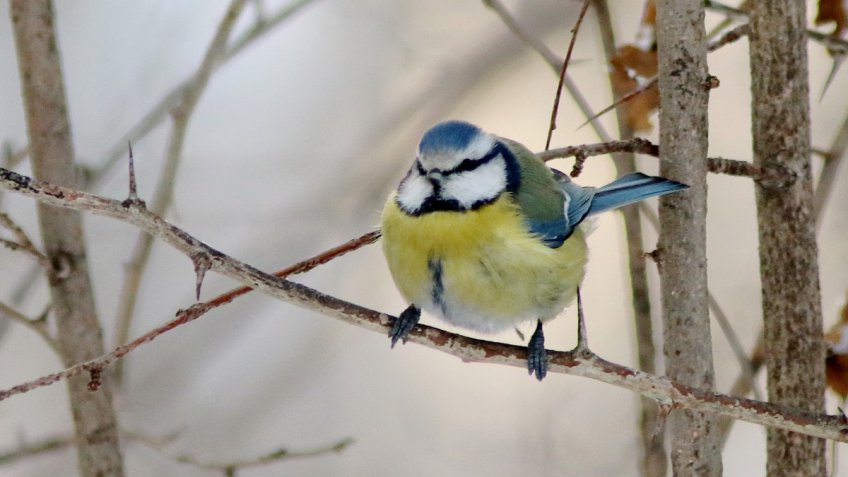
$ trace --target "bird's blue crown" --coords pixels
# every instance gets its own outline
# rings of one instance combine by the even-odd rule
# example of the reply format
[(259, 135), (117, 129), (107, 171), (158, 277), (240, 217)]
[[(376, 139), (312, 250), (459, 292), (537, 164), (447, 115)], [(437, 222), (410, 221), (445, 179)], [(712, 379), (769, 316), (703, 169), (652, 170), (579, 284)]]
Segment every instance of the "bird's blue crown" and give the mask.
[(481, 133), (480, 129), (469, 123), (455, 120), (440, 123), (433, 127), (424, 134), (419, 144), (419, 152), (422, 154), (428, 154), (453, 150), (461, 150), (467, 147), (472, 140)]

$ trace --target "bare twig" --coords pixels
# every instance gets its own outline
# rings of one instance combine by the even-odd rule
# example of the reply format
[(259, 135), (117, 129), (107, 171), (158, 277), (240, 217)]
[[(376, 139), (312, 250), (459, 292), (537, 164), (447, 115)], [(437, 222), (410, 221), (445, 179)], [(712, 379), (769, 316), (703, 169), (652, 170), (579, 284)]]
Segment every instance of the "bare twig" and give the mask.
[[(658, 75), (645, 80), (639, 87), (615, 100), (612, 104), (608, 106), (596, 113), (580, 126), (584, 126), (591, 121), (600, 117), (648, 90), (656, 86), (658, 81)], [(747, 24), (743, 24), (725, 32), (722, 36), (708, 44), (707, 48), (708, 52), (713, 52), (726, 45), (734, 42), (747, 35), (749, 29)]]
[(580, 26), (592, 0), (584, 0), (575, 25), (571, 32), (572, 33), (566, 56), (561, 68), (559, 76), (559, 82), (557, 87), (551, 114), (549, 126), (546, 139), (545, 150), (550, 148), (553, 132), (556, 128), (556, 123), (560, 100), (565, 78), (567, 69), (569, 64)]
[[(157, 214), (163, 214), (171, 204), (189, 121), (215, 67), (223, 56), (229, 36), (246, 4), (246, 0), (232, 0), (220, 22), (199, 66), (188, 85), (181, 92), (180, 99), (172, 111), (173, 125), (167, 148), (167, 154), (157, 187), (152, 199), (150, 209)], [(132, 254), (126, 266), (125, 278), (116, 315), (117, 321), (114, 342), (120, 344), (127, 340), (143, 276), (152, 251), (153, 238), (145, 233), (139, 233)], [(130, 199), (136, 196), (135, 191), (134, 168), (130, 167)], [(199, 294), (204, 268), (198, 267), (197, 294)], [(115, 368), (115, 377), (120, 383), (122, 376), (122, 365)], [(132, 157), (130, 149), (130, 162)]]
[(50, 270), (52, 265), (45, 255), (34, 245), (29, 237), (17, 223), (13, 221), (9, 215), (4, 212), (0, 212), (0, 225), (10, 231), (16, 237), (16, 241), (4, 239), (0, 239), (0, 243), (15, 251), (19, 251), (32, 258), (45, 270)]
[(0, 316), (10, 319), (28, 328), (38, 334), (60, 358), (61, 352), (57, 342), (54, 337), (50, 334), (46, 321), (46, 313), (36, 319), (32, 319), (11, 306), (0, 301)]
[[(754, 368), (754, 358), (749, 358), (743, 346), (737, 336), (728, 317), (715, 301), (715, 298), (709, 293), (708, 298), (711, 307), (711, 311), (716, 321), (719, 325), (728, 342), (730, 348), (740, 365), (740, 373), (742, 378), (746, 380), (750, 390), (753, 392), (755, 399), (762, 400), (761, 394), (758, 388), (754, 385), (756, 372)], [(730, 392), (733, 396), (738, 394)]]
[[(554, 53), (540, 40), (520, 25), (507, 10), (500, 0), (483, 0), (484, 3), (495, 11), (506, 26), (522, 41), (538, 53), (549, 65), (555, 73), (559, 74), (564, 64), (563, 60)], [(596, 118), (587, 120), (601, 141), (611, 141), (612, 137), (598, 120), (596, 115), (577, 86), (569, 76), (565, 75), (563, 79), (564, 86), (584, 116), (588, 118)]]
[[(848, 54), (848, 41), (842, 40), (831, 35), (827, 35), (810, 29), (804, 30), (808, 37), (821, 44), (833, 52), (839, 54)], [(713, 0), (704, 0), (705, 8), (718, 12), (734, 16), (740, 19), (746, 19), (750, 16), (747, 11), (726, 5)]]
[[(12, 145), (9, 141), (2, 141), (2, 167), (9, 169), (13, 169), (26, 158), (29, 152), (27, 147), (15, 151)], [(0, 207), (3, 203), (3, 194), (0, 192)]]
[(585, 157), (625, 152), (632, 153), (638, 153), (658, 157), (659, 153), (659, 147), (648, 140), (643, 138), (634, 138), (622, 140), (608, 141), (600, 143), (571, 146), (538, 152), (537, 156), (546, 161), (558, 158), (573, 157), (571, 156), (581, 155)]
[[(797, 176), (794, 172), (783, 167), (772, 165), (758, 165), (745, 161), (715, 157), (707, 159), (708, 172), (739, 176), (748, 177), (768, 188), (776, 188), (787, 187), (793, 183)], [(587, 157), (625, 152), (636, 153), (658, 157), (660, 153), (660, 147), (646, 139), (639, 137), (625, 140), (571, 146), (538, 152), (537, 156), (546, 161), (558, 158), (577, 156)]]
[(816, 226), (818, 231), (821, 227), (823, 212), (827, 203), (828, 198), (838, 175), (838, 170), (841, 165), (848, 150), (848, 115), (841, 126), (837, 135), (825, 156), (825, 163), (819, 176), (820, 178), (815, 191), (814, 202), (814, 211), (816, 215)]
[(0, 465), (8, 465), (23, 459), (32, 457), (69, 448), (76, 444), (73, 434), (64, 436), (51, 437), (32, 444), (24, 444), (15, 449), (0, 453)]
[(209, 461), (203, 460), (189, 454), (175, 452), (169, 449), (158, 440), (146, 438), (142, 436), (136, 436), (134, 440), (179, 463), (211, 471), (216, 471), (235, 476), (236, 471), (262, 466), (290, 459), (312, 457), (341, 452), (354, 443), (354, 439), (346, 438), (331, 444), (310, 449), (297, 451), (289, 450), (283, 447), (251, 459), (247, 459), (228, 461)]
[[(89, 175), (95, 185), (100, 180), (125, 157), (127, 142), (137, 142), (168, 117), (171, 111), (183, 101), (183, 92), (187, 89), (192, 89), (199, 78), (194, 74), (175, 87), (158, 103), (137, 122), (125, 135), (120, 138), (109, 148), (100, 161), (100, 165), (92, 169)], [(254, 25), (235, 39), (220, 57), (218, 62), (212, 65), (213, 71), (233, 58), (284, 21), (291, 18), (314, 0), (296, 0), (271, 14), (258, 16)]]
[(721, 158), (708, 158), (708, 168), (709, 172), (740, 176), (749, 177), (764, 187), (772, 189), (784, 188), (789, 186), (797, 179), (797, 174), (790, 170), (777, 165), (769, 164), (765, 165), (761, 164), (756, 164), (744, 161)]
[[(144, 208), (95, 195), (38, 181), (0, 168), (0, 186), (18, 194), (51, 204), (111, 217), (130, 223), (156, 236), (187, 256), (200, 253), (211, 257), (211, 269), (279, 299), (369, 330), (385, 333), (389, 330), (393, 317), (321, 293), (308, 287), (272, 276), (234, 259), (208, 246)], [(763, 425), (777, 427), (848, 443), (848, 427), (839, 416), (831, 416), (702, 390), (606, 361), (594, 355), (589, 356), (557, 351), (547, 351), (551, 358), (550, 371), (587, 377), (628, 389), (677, 408), (713, 412)], [(526, 368), (526, 347), (473, 339), (426, 326), (417, 326), (410, 335), (409, 340), (453, 355), (469, 362), (486, 362)], [(65, 370), (1, 391), (0, 400), (85, 373), (100, 372), (107, 363), (113, 361), (127, 347), (120, 347), (112, 352), (97, 359), (75, 365)]]

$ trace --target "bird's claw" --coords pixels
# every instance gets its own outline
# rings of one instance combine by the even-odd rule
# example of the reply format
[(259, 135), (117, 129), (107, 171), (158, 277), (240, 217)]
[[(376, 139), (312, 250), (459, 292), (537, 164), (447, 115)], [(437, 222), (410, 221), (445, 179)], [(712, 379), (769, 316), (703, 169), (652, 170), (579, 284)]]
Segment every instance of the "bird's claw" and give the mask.
[(528, 343), (528, 356), (527, 365), (529, 374), (534, 375), (540, 381), (546, 376), (547, 370), (547, 357), (544, 344), (544, 336), (541, 321), (538, 321), (537, 326)]
[(419, 321), (421, 312), (419, 308), (418, 308), (413, 305), (409, 305), (393, 323), (388, 335), (391, 339), (391, 347), (393, 348), (398, 341), (406, 342), (407, 336)]

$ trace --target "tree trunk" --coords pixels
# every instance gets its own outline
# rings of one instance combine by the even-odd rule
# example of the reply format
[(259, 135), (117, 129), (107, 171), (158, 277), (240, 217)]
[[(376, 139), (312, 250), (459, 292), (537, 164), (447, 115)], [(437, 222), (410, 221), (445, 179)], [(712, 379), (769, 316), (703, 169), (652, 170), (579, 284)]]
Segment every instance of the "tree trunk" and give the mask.
[[(823, 411), (825, 353), (822, 338), (822, 324), (810, 161), (809, 93), (805, 25), (806, 19), (805, 2), (796, 0), (760, 0), (751, 4), (750, 58), (752, 93), (752, 122), (755, 165), (783, 167), (797, 174), (797, 181), (786, 187), (756, 184), (765, 345), (769, 400), (814, 411)], [(825, 476), (825, 444), (823, 440), (768, 428), (767, 433), (768, 476)]]
[[(666, 196), (660, 199), (660, 234), (657, 259), (662, 285), (666, 374), (673, 380), (705, 389), (714, 389), (714, 378), (708, 305), (706, 249), (706, 190), (708, 131), (708, 75), (703, 6), (702, 0), (659, 0), (657, 4), (657, 31), (659, 66), (659, 87), (661, 98), (660, 121), (660, 175), (686, 183), (692, 187), (683, 193)], [(689, 411), (677, 411), (669, 417), (672, 468), (675, 476), (719, 476), (723, 472), (715, 416)]]
[[(79, 188), (57, 42), (54, 29), (52, 4), (47, 0), (11, 0), (11, 10), (28, 130), (30, 153), (35, 178), (70, 187)], [(77, 211), (38, 204), (39, 223), (45, 251), (52, 265), (48, 278), (51, 296), (51, 311), (56, 320), (57, 339), (64, 362), (67, 366), (89, 360), (103, 354), (103, 343), (88, 272), (81, 216)], [(68, 381), (71, 409), (75, 426), (80, 471), (83, 476), (122, 476), (123, 472), (116, 417), (112, 407), (108, 383), (103, 382), (95, 393), (88, 389), (88, 376), (80, 376)]]

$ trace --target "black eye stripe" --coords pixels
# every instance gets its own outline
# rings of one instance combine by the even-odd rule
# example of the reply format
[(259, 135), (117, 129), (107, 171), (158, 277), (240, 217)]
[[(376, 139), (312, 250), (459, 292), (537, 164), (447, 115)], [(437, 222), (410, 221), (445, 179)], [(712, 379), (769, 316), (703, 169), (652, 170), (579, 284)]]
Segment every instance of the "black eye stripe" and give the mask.
[(449, 171), (442, 171), (435, 169), (430, 172), (439, 172), (444, 176), (448, 176), (455, 174), (472, 171), (489, 162), (501, 154), (502, 146), (498, 141), (489, 152), (483, 157), (479, 159), (473, 159), (467, 158), (460, 162), (461, 163)]

